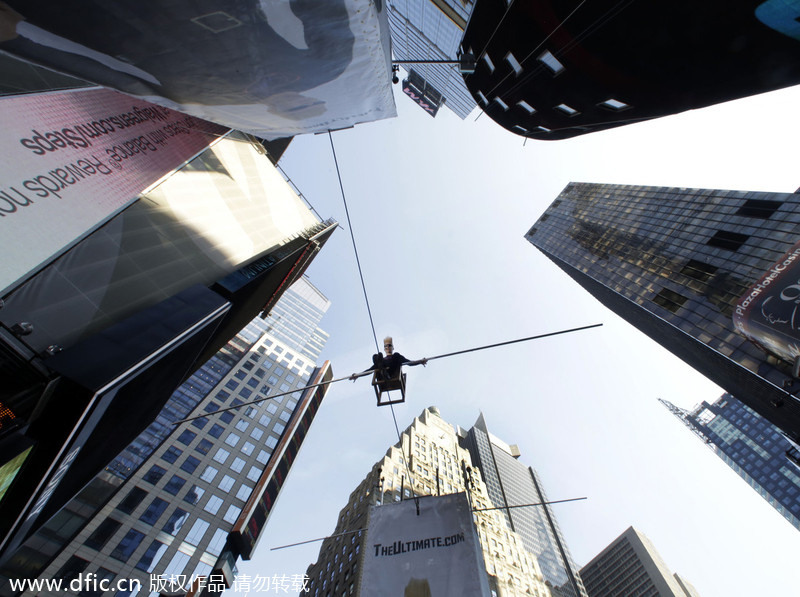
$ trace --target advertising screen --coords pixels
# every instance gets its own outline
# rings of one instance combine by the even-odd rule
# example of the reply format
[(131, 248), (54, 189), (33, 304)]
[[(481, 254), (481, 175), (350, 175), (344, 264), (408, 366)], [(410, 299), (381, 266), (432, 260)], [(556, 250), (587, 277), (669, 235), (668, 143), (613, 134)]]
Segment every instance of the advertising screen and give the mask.
[(15, 96), (0, 98), (0, 122), (5, 135), (4, 158), (0, 165), (0, 250), (4, 256), (0, 268), (0, 292), (6, 292), (25, 277), (132, 202), (140, 192), (180, 166), (228, 131), (223, 127), (105, 89), (85, 89), (56, 93)]
[(421, 76), (412, 69), (409, 74), (408, 78), (403, 80), (402, 91), (434, 118), (444, 101), (443, 96)]
[(791, 363), (800, 353), (800, 242), (798, 242), (771, 267), (739, 300), (734, 311), (733, 320), (736, 330), (769, 352)]

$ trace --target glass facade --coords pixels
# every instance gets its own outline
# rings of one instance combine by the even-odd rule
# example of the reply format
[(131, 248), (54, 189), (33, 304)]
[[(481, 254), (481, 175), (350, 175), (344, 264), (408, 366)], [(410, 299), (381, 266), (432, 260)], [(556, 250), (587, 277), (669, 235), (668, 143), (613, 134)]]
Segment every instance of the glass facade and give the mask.
[[(300, 392), (221, 413), (215, 411), (277, 392), (303, 387), (316, 369), (315, 363), (328, 335), (317, 327), (330, 302), (303, 277), (286, 291), (275, 310), (266, 319), (256, 318), (175, 392), (154, 423), (108, 465), (106, 470), (28, 541), (1, 573), (10, 578), (52, 578), (72, 557), (91, 562), (86, 573), (101, 567), (120, 578), (141, 580), (146, 595), (151, 573), (165, 578), (171, 575), (206, 575), (214, 568), (232, 529), (283, 436), (287, 422), (305, 413), (297, 413)], [(192, 421), (178, 424), (183, 418), (200, 416)]]
[(735, 332), (731, 317), (737, 302), (798, 239), (800, 220), (800, 194), (570, 183), (527, 233), (525, 237), (601, 302), (796, 439), (800, 438), (800, 402), (793, 394), (800, 390), (800, 383), (791, 377), (791, 364), (776, 358)]
[[(389, 18), (393, 56), (397, 60), (456, 60), (465, 25), (469, 19), (474, 4), (472, 0), (463, 2), (443, 0), (397, 0), (390, 5)], [(446, 98), (444, 105), (464, 120), (476, 105), (456, 65), (448, 64), (414, 64), (413, 69)], [(410, 70), (410, 65), (402, 65), (406, 70)]]
[[(540, 480), (533, 469), (518, 461), (518, 450), (489, 433), (482, 415), (468, 432), (461, 432), (460, 444), (471, 453), (473, 463), (479, 468), (487, 487), (489, 496), (495, 507), (545, 503), (547, 499)], [(546, 505), (526, 508), (509, 508), (502, 511), (507, 527), (521, 536), (525, 549), (536, 557), (546, 580), (565, 597), (586, 597), (580, 577), (576, 574), (577, 568), (572, 560), (551, 508)]]
[(712, 404), (703, 402), (691, 411), (681, 409), (665, 401), (661, 401), (694, 432), (727, 464), (796, 528), (800, 531), (800, 449), (782, 435), (777, 428), (730, 394), (725, 394)]

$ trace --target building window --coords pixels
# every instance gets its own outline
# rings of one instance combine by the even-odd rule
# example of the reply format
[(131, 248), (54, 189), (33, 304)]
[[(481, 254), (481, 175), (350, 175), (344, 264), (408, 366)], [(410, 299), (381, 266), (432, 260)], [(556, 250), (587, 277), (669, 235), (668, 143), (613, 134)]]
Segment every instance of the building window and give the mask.
[(223, 499), (213, 494), (209, 499), (203, 509), (213, 515), (216, 514), (223, 502)]
[(707, 242), (708, 245), (725, 249), (731, 251), (736, 251), (748, 240), (749, 236), (743, 234), (721, 230), (715, 233)]
[(487, 53), (484, 52), (482, 58), (484, 62), (488, 68), (490, 72), (490, 73), (494, 73), (495, 69), (495, 66), (493, 62)]
[(227, 475), (225, 475), (219, 483), (218, 486), (222, 491), (228, 492), (234, 486), (235, 482), (233, 478)]
[(195, 451), (197, 451), (204, 455), (208, 453), (213, 446), (212, 442), (206, 439), (202, 439), (195, 448)]
[(154, 485), (163, 477), (166, 472), (166, 470), (159, 466), (153, 465), (149, 471), (144, 475), (143, 480)]
[(140, 520), (153, 526), (166, 509), (168, 504), (165, 500), (159, 498), (155, 498), (140, 517)]
[(107, 517), (89, 537), (84, 544), (92, 549), (99, 551), (108, 541), (120, 527), (121, 523)]
[(509, 51), (505, 58), (505, 59), (509, 64), (512, 68), (517, 76), (522, 75), (523, 70), (521, 65), (514, 55)]
[(130, 558), (143, 539), (145, 534), (135, 530), (130, 530), (115, 548), (110, 555), (113, 558), (126, 563)]
[(778, 210), (781, 206), (783, 202), (771, 200), (765, 200), (749, 199), (743, 204), (735, 214), (750, 217), (764, 219), (769, 219), (777, 209)]
[(77, 593), (81, 597), (100, 597), (104, 592), (99, 586), (110, 586), (110, 582), (102, 582), (105, 581), (111, 581), (116, 576), (111, 571), (101, 567), (97, 571), (92, 579), (91, 590), (87, 584), (87, 588)]
[(147, 494), (147, 491), (138, 487), (134, 487), (122, 501), (118, 504), (117, 509), (127, 514), (131, 514), (135, 508), (139, 505)]
[(214, 424), (211, 428), (208, 433), (211, 436), (215, 438), (219, 438), (222, 434), (224, 430), (224, 427), (218, 424)]
[(688, 299), (685, 297), (669, 289), (664, 288), (654, 297), (653, 302), (659, 305), (673, 313), (676, 313)]
[(71, 556), (67, 562), (59, 571), (56, 578), (63, 579), (64, 582), (71, 581), (79, 577), (89, 564), (89, 562), (76, 556)]
[(216, 475), (218, 471), (217, 469), (211, 466), (206, 466), (205, 470), (201, 476), (201, 479), (209, 483), (213, 480)]
[(233, 523), (235, 522), (242, 509), (234, 505), (230, 505), (226, 513), (223, 518), (226, 522)]
[(174, 463), (182, 453), (182, 450), (174, 446), (170, 446), (162, 455), (161, 458), (166, 461), (170, 463)]
[(169, 518), (162, 530), (170, 535), (176, 536), (183, 524), (188, 519), (188, 513), (180, 508), (176, 508), (172, 515)]
[(562, 103), (554, 107), (555, 110), (557, 110), (570, 117), (578, 115), (580, 112), (574, 108), (566, 104)]
[(193, 545), (198, 545), (201, 540), (209, 527), (209, 523), (199, 518), (192, 527), (185, 539), (185, 541)]
[(220, 463), (224, 463), (227, 459), (230, 454), (228, 451), (220, 447), (213, 458), (216, 461)]
[(705, 283), (709, 278), (715, 274), (718, 268), (714, 266), (697, 260), (691, 259), (687, 263), (681, 270), (680, 273), (688, 277)]
[(612, 98), (611, 98), (599, 103), (598, 106), (615, 111), (621, 111), (631, 107), (630, 105), (622, 101)]
[(194, 438), (195, 438), (197, 434), (189, 430), (186, 430), (181, 433), (177, 439), (177, 441), (185, 445), (189, 445)]
[(167, 546), (160, 541), (154, 540), (147, 549), (135, 567), (135, 568), (149, 573), (152, 572), (167, 549)]
[(194, 485), (184, 498), (184, 501), (188, 503), (193, 505), (197, 504), (205, 492), (204, 489), (196, 485)]
[(546, 50), (540, 56), (539, 54), (538, 60), (546, 66), (552, 71), (553, 75), (558, 75), (566, 69), (561, 62), (550, 52)]
[(247, 501), (251, 494), (253, 488), (246, 485), (242, 485), (237, 492), (236, 498), (243, 501)]
[(222, 549), (224, 546), (228, 536), (227, 532), (221, 529), (217, 529), (214, 534), (207, 547), (206, 551), (211, 554), (217, 556), (221, 553)]
[(192, 456), (188, 456), (182, 464), (180, 468), (188, 473), (193, 473), (201, 462), (198, 458)]
[(507, 111), (509, 108), (508, 104), (504, 101), (498, 96), (494, 96), (494, 102), (498, 104), (504, 111)]

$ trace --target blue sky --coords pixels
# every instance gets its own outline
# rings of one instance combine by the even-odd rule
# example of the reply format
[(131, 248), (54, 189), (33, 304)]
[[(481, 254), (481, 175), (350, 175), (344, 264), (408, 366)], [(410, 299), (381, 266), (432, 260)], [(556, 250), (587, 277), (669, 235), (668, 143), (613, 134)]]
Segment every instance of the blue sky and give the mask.
[[(493, 434), (520, 447), (522, 461), (538, 470), (551, 500), (585, 496), (589, 499), (553, 507), (575, 560), (580, 567), (632, 524), (651, 539), (669, 567), (692, 581), (702, 596), (781, 595), (794, 585), (795, 555), (800, 552), (800, 534), (657, 401), (661, 397), (685, 408), (716, 399), (723, 391), (604, 308), (522, 238), (524, 234), (569, 181), (791, 192), (800, 187), (797, 165), (800, 130), (800, 87), (559, 142), (524, 141), (475, 111), (465, 122), (443, 109), (434, 120), (394, 87), (399, 117), (333, 133), (334, 141), (378, 336), (393, 335), (396, 349), (411, 359), (552, 331), (603, 322), (602, 328), (437, 361), (410, 370), (407, 403), (395, 409), (401, 430), (428, 405), (437, 405), (446, 421), (468, 428), (482, 411)], [(377, 409), (369, 382), (335, 383), (327, 395), (274, 510), (255, 559), (239, 567), (246, 575), (302, 574), (317, 555), (319, 544), (271, 552), (270, 548), (330, 534), (351, 491), (397, 438), (389, 409)], [(342, 224), (311, 266), (308, 276), (333, 303), (321, 326), (332, 335), (323, 355), (332, 361), (336, 378), (367, 368), (375, 351), (327, 134), (296, 137), (280, 164), (322, 217), (334, 217)]]

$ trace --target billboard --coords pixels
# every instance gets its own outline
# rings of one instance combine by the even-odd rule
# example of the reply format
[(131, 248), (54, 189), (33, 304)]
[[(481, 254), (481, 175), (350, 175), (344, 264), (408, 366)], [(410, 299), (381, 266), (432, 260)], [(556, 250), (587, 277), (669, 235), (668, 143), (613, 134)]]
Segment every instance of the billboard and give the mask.
[(364, 551), (361, 595), (402, 595), (406, 597), (428, 597), (432, 595), (439, 597), (489, 596), (488, 579), (481, 549), (473, 523), (473, 516), (465, 493), (459, 493), (438, 497), (426, 496), (371, 508)]
[(737, 331), (769, 352), (792, 363), (800, 354), (800, 242), (798, 242), (773, 265), (737, 302), (733, 316), (733, 323)]
[(403, 80), (402, 85), (403, 92), (411, 98), (416, 103), (433, 117), (435, 117), (439, 109), (444, 102), (444, 97), (421, 76), (412, 69), (409, 73), (408, 78)]
[(55, 3), (50, 0), (8, 0), (7, 4), (19, 15), (8, 15), (7, 33), (0, 42), (0, 50), (26, 61), (270, 140), (303, 133), (335, 130), (396, 115), (390, 80), (391, 58), (387, 3), (370, 0), (238, 0), (232, 3), (201, 0), (170, 0), (167, 8), (160, 2), (85, 0), (69, 3)]
[(5, 137), (4, 158), (0, 165), (0, 252), (4, 255), (0, 272), (0, 294), (8, 291), (18, 282), (133, 201), (139, 193), (204, 149), (228, 130), (217, 125), (105, 89), (86, 89), (59, 93), (17, 96), (0, 98), (0, 121)]

